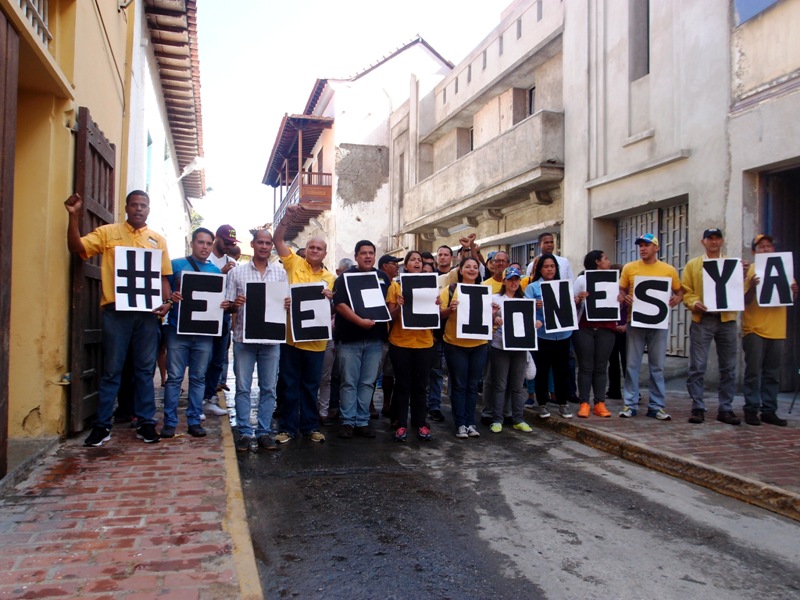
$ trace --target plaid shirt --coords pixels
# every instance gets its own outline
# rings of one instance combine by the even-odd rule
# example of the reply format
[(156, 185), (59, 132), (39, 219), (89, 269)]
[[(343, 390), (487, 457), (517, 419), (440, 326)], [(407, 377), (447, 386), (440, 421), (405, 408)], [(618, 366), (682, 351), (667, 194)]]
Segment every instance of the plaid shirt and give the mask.
[[(227, 280), (226, 299), (232, 302), (240, 295), (246, 295), (246, 284), (249, 282), (274, 282), (287, 281), (286, 271), (278, 265), (268, 264), (267, 268), (263, 276), (251, 261), (233, 268), (227, 275)], [(233, 342), (243, 342), (243, 329), (244, 315), (241, 307), (236, 314), (235, 325), (233, 328)]]

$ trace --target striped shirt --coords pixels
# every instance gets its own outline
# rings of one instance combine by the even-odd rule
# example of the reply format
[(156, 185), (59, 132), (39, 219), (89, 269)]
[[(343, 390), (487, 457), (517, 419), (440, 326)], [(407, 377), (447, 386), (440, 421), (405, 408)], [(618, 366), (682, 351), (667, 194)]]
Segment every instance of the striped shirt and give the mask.
[[(250, 282), (274, 282), (287, 281), (286, 271), (269, 263), (263, 276), (251, 261), (233, 268), (227, 275), (227, 280), (226, 299), (232, 302), (240, 295), (246, 295), (246, 284)], [(233, 328), (233, 342), (243, 342), (243, 331), (244, 315), (241, 307), (236, 314), (235, 325)]]

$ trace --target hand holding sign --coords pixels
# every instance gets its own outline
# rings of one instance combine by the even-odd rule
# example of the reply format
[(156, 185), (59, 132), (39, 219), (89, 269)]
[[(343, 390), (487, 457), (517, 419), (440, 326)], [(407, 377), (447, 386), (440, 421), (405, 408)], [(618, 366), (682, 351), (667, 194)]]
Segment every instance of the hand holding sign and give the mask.
[(411, 330), (420, 329), (438, 329), (440, 325), (438, 298), (438, 276), (434, 273), (419, 273), (417, 274), (404, 274), (400, 276), (400, 281), (402, 296), (398, 297), (398, 303), (401, 307), (401, 320), (403, 328)]
[(760, 253), (755, 255), (755, 273), (757, 284), (757, 298), (759, 306), (787, 306), (793, 304), (793, 295), (791, 275), (794, 271), (793, 264), (793, 256), (791, 252), (781, 252), (779, 253)]
[(693, 309), (701, 312), (744, 311), (744, 282), (743, 273), (739, 259), (724, 258), (722, 259), (704, 259), (703, 264), (703, 301), (696, 303)]

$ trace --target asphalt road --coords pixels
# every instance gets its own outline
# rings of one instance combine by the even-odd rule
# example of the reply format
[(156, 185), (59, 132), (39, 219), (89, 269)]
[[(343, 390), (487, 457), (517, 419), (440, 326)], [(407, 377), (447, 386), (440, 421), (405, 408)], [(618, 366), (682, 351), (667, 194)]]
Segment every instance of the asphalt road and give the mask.
[(425, 443), (410, 435), (407, 444), (393, 442), (384, 419), (379, 421), (377, 439), (339, 440), (336, 427), (327, 428), (328, 440), (324, 445), (296, 439), (275, 452), (239, 455), (239, 464), (253, 542), (266, 598), (326, 598), (579, 599), (787, 599), (800, 597), (800, 524), (604, 454), (548, 432), (519, 433), (508, 429), (496, 435), (483, 428), (481, 439), (456, 440), (448, 423), (433, 426), (434, 441)]

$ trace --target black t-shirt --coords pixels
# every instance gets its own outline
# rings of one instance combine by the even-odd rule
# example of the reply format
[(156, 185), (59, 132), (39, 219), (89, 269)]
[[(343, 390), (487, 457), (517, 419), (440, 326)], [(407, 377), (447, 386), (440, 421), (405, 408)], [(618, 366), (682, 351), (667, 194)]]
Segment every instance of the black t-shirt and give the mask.
[[(375, 339), (386, 341), (388, 337), (388, 322), (379, 322), (369, 329), (365, 329), (348, 320), (337, 312), (335, 316), (334, 331), (334, 341), (339, 342), (351, 342)], [(333, 305), (344, 304), (351, 307), (344, 279), (345, 273), (361, 273), (355, 265), (336, 279), (333, 289)], [(391, 281), (389, 277), (385, 272), (373, 268), (371, 272), (376, 272), (380, 282), (382, 292), (385, 300)]]

